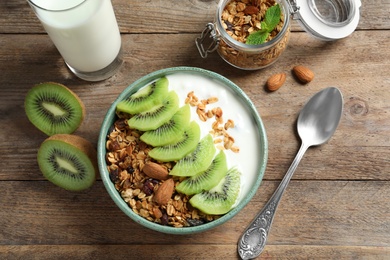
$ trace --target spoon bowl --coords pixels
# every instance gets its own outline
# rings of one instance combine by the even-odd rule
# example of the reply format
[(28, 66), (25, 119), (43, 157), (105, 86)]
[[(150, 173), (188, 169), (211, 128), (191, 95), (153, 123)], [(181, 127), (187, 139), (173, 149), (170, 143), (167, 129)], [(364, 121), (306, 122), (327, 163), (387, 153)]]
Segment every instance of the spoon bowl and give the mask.
[(304, 154), (309, 147), (322, 144), (329, 140), (334, 133), (338, 125), (341, 118), (343, 105), (343, 100), (341, 92), (336, 87), (329, 87), (315, 94), (305, 105), (298, 117), (297, 125), (298, 133), (302, 141), (301, 147), (282, 181), (270, 199), (247, 228), (239, 240), (238, 245), (238, 253), (242, 259), (251, 259), (260, 255), (265, 246), (276, 210), (291, 178)]
[(329, 87), (315, 94), (306, 104), (300, 113), (298, 119), (297, 127), (298, 129), (298, 133), (304, 143), (310, 144), (310, 146), (314, 146), (322, 144), (329, 140), (334, 133), (339, 123), (342, 113), (343, 99), (340, 91), (334, 87)]

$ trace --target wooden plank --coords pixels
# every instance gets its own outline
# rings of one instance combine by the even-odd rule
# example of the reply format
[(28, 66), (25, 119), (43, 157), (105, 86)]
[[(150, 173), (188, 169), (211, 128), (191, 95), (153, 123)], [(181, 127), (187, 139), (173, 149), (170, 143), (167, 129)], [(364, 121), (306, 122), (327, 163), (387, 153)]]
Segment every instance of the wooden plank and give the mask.
[[(76, 133), (96, 144), (100, 126), (108, 107), (122, 90), (132, 82), (150, 72), (165, 68), (186, 65), (212, 70), (230, 79), (243, 89), (257, 107), (266, 128), (269, 142), (269, 160), (265, 179), (282, 179), (301, 143), (295, 131), (295, 121), (300, 110), (309, 97), (322, 88), (329, 86), (338, 86), (344, 94), (344, 114), (338, 130), (328, 144), (308, 150), (294, 178), (301, 179), (330, 179), (389, 180), (390, 140), (389, 110), (388, 71), (390, 71), (390, 48), (370, 48), (386, 43), (390, 32), (361, 31), (348, 38), (327, 46), (303, 33), (293, 33), (288, 48), (277, 63), (264, 70), (249, 72), (236, 69), (224, 62), (217, 53), (213, 53), (206, 61), (200, 58), (194, 45), (195, 34), (175, 35), (123, 35), (123, 41), (125, 62), (119, 73), (107, 81), (96, 83), (87, 83), (74, 77), (66, 68), (58, 53), (46, 35), (6, 35), (0, 38), (0, 45), (9, 47), (0, 49), (0, 70), (2, 74), (0, 81), (0, 119), (2, 124), (9, 127), (0, 129), (0, 157), (0, 180), (43, 180), (35, 160), (37, 149), (46, 136), (32, 126), (25, 115), (23, 105), (25, 94), (35, 84), (46, 81), (55, 81), (66, 85), (75, 91), (85, 103), (88, 115)], [(290, 71), (295, 64), (305, 64), (315, 72), (315, 79), (308, 85), (303, 86), (296, 82)], [(269, 76), (278, 72), (287, 72), (288, 76), (285, 85), (275, 93), (267, 93), (264, 89), (264, 83)], [(364, 62), (356, 63), (356, 52)], [(359, 41), (363, 38), (369, 41)]]
[[(67, 70), (60, 56), (25, 0), (8, 0), (0, 3), (0, 144), (0, 259), (231, 259), (237, 259), (237, 240), (256, 214), (270, 197), (291, 163), (300, 144), (295, 128), (296, 118), (303, 105), (312, 94), (327, 86), (338, 86), (344, 94), (344, 113), (339, 128), (328, 144), (309, 149), (298, 168), (279, 206), (267, 245), (260, 259), (390, 259), (390, 207), (388, 201), (390, 193), (390, 153), (389, 98), (390, 45), (389, 0), (380, 0), (374, 4), (367, 0), (362, 0), (361, 16), (358, 28), (350, 37), (334, 42), (322, 42), (312, 38), (298, 26), (296, 22), (292, 22), (292, 35), (287, 50), (273, 66), (260, 71), (242, 71), (227, 64), (214, 52), (206, 61), (200, 57), (194, 43), (207, 22), (213, 21), (218, 0), (196, 0), (178, 1), (160, 0), (112, 0), (123, 39), (124, 64), (118, 74), (106, 81), (94, 83), (78, 80)], [(25, 94), (32, 85), (45, 81), (55, 81), (67, 85), (79, 95), (87, 107), (87, 117), (76, 133), (96, 144), (100, 126), (106, 110), (124, 88), (137, 79), (155, 70), (182, 65), (205, 68), (225, 76), (241, 87), (254, 103), (262, 117), (269, 141), (269, 158), (264, 180), (255, 196), (241, 212), (226, 224), (204, 233), (182, 236), (163, 234), (144, 228), (127, 217), (112, 201), (100, 180), (89, 190), (76, 193), (63, 190), (45, 180), (39, 170), (35, 159), (38, 147), (46, 137), (29, 123), (24, 113), (23, 103)], [(296, 64), (306, 65), (315, 72), (315, 80), (306, 86), (297, 83), (289, 71)], [(286, 84), (278, 92), (268, 93), (263, 87), (268, 76), (280, 72), (287, 72)]]
[[(208, 244), (202, 245), (187, 244), (171, 245), (150, 244), (146, 245), (44, 245), (0, 245), (0, 256), (5, 259), (50, 259), (55, 255), (57, 260), (66, 259), (97, 259), (137, 259), (222, 259), (238, 259), (237, 250), (235, 245), (212, 245)], [(267, 246), (261, 255), (258, 259), (348, 259), (387, 260), (390, 253), (390, 249), (386, 247), (343, 246), (310, 246), (288, 245), (280, 245), (276, 246)]]
[[(144, 228), (130, 219), (114, 204), (100, 181), (87, 191), (76, 193), (63, 190), (46, 181), (1, 181), (0, 186), (1, 193), (0, 202), (2, 209), (0, 213), (0, 225), (2, 229), (0, 236), (0, 245), (78, 245), (101, 244), (129, 245), (160, 244), (190, 244), (235, 245), (244, 229), (249, 225), (258, 210), (265, 204), (279, 182), (264, 181), (251, 202), (237, 215), (225, 224), (203, 233), (181, 236), (164, 234)], [(390, 247), (389, 231), (390, 207), (388, 200), (390, 193), (390, 183), (381, 181), (292, 181), (289, 186), (279, 206), (269, 238), (268, 245), (355, 246)]]
[[(201, 32), (207, 23), (214, 21), (216, 15), (217, 5), (218, 1), (206, 1), (196, 0), (178, 1), (173, 4), (168, 0), (157, 0), (151, 1), (133, 0), (130, 2), (126, 0), (112, 0), (113, 5), (121, 32), (126, 33), (188, 33)], [(43, 28), (27, 3), (23, 0), (9, 0), (1, 2), (0, 9), (0, 33), (44, 33)], [(388, 12), (390, 5), (388, 1), (383, 0), (373, 4), (367, 0), (362, 0), (361, 15), (357, 30), (365, 30), (369, 29), (378, 30), (385, 30), (390, 28), (388, 20)], [(292, 30), (299, 31), (303, 30), (294, 20), (292, 23)]]

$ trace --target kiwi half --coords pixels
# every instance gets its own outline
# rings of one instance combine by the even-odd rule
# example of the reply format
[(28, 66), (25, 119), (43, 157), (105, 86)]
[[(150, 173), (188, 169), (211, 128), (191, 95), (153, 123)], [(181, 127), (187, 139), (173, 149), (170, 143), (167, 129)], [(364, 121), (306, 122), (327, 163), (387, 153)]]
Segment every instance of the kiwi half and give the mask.
[(179, 108), (179, 100), (178, 96), (175, 91), (170, 91), (162, 103), (154, 106), (150, 109), (135, 115), (127, 121), (130, 128), (137, 129), (143, 131), (155, 130), (170, 119), (176, 113)]
[(49, 181), (62, 188), (73, 191), (79, 191), (89, 188), (95, 181), (97, 172), (96, 151), (92, 144), (84, 138), (75, 135), (63, 134), (56, 134), (46, 139), (39, 148), (37, 157), (40, 170)]
[(158, 128), (154, 130), (148, 131), (142, 134), (140, 137), (141, 140), (146, 143), (153, 146), (161, 146), (177, 142), (181, 137), (183, 132), (188, 126), (190, 122), (191, 114), (190, 107), (187, 103), (177, 111), (170, 120), (162, 125)]
[(231, 210), (238, 197), (240, 189), (240, 172), (236, 168), (232, 168), (228, 170), (225, 176), (216, 187), (214, 187), (209, 191), (204, 191), (193, 196), (189, 201), (192, 206), (198, 209), (207, 214), (214, 215), (219, 215), (224, 214)]
[(178, 161), (186, 155), (194, 150), (198, 143), (200, 138), (200, 127), (195, 121), (191, 121), (187, 129), (182, 133), (180, 140), (175, 143), (169, 144), (164, 146), (160, 146), (156, 147), (149, 151), (149, 156), (154, 159), (158, 161), (166, 162), (173, 161)]
[(170, 172), (170, 175), (179, 176), (193, 176), (201, 172), (206, 170), (210, 165), (214, 157), (216, 150), (213, 140), (212, 135), (208, 134), (204, 137), (203, 137), (197, 145), (194, 151), (184, 157), (184, 158), (180, 159)]
[(225, 152), (221, 150), (214, 159), (209, 166), (206, 171), (197, 174), (184, 180), (175, 187), (177, 191), (187, 195), (191, 195), (199, 193), (203, 191), (207, 191), (211, 189), (217, 185), (221, 180), (221, 179), (225, 177), (227, 170), (227, 165)]
[(118, 111), (125, 112), (131, 114), (136, 114), (150, 109), (154, 106), (161, 103), (168, 94), (168, 87), (169, 83), (167, 77), (163, 77), (139, 90), (124, 100), (118, 103), (116, 107)]
[(36, 85), (30, 89), (25, 98), (25, 111), (28, 118), (32, 124), (44, 133), (50, 136), (56, 134), (69, 134), (75, 131), (80, 125), (85, 115), (85, 108), (83, 103), (77, 95), (65, 86), (57, 83), (49, 82)]

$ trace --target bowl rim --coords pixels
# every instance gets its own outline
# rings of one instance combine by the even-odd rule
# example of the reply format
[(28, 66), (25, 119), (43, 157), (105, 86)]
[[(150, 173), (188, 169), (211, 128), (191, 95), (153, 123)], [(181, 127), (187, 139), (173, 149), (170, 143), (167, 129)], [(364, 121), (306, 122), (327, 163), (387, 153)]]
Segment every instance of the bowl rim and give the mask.
[[(116, 99), (110, 106), (105, 116), (101, 125), (97, 146), (98, 167), (101, 178), (106, 189), (114, 203), (128, 216), (134, 221), (150, 229), (160, 232), (170, 234), (190, 234), (202, 232), (216, 227), (226, 222), (231, 219), (246, 206), (256, 193), (262, 181), (266, 167), (268, 158), (268, 142), (266, 132), (262, 121), (256, 108), (244, 91), (231, 81), (225, 77), (217, 73), (207, 70), (195, 67), (182, 67), (174, 67), (157, 70), (142, 77), (132, 83), (122, 91)], [(262, 158), (259, 158), (259, 167), (256, 180), (249, 192), (247, 196), (243, 197), (240, 203), (230, 211), (219, 218), (210, 222), (197, 226), (180, 228), (168, 226), (164, 226), (160, 224), (152, 222), (136, 214), (123, 199), (115, 188), (109, 177), (105, 156), (106, 154), (106, 140), (108, 131), (112, 126), (116, 117), (115, 110), (118, 103), (129, 95), (133, 93), (147, 84), (163, 76), (180, 72), (193, 73), (211, 78), (218, 81), (229, 88), (236, 93), (250, 110), (257, 126), (259, 135), (262, 154)]]

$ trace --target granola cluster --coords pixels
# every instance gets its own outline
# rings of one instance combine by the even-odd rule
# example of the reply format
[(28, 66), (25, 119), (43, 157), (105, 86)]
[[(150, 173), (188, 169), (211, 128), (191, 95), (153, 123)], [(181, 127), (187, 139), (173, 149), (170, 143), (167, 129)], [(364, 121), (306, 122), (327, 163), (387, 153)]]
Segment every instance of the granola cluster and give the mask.
[[(106, 145), (107, 152), (106, 157), (107, 167), (111, 181), (114, 183), (115, 187), (125, 201), (135, 213), (148, 220), (159, 224), (180, 227), (192, 226), (202, 224), (213, 220), (219, 217), (207, 215), (194, 208), (188, 202), (190, 198), (186, 195), (175, 192), (166, 205), (160, 205), (153, 200), (153, 196), (164, 181), (153, 179), (147, 176), (142, 170), (147, 162), (152, 160), (147, 154), (153, 147), (146, 144), (139, 139), (142, 132), (129, 128), (126, 122), (127, 118), (123, 114), (119, 116), (107, 138)], [(160, 163), (169, 170), (173, 167), (173, 163)], [(174, 177), (175, 185), (179, 184), (182, 179)]]
[(218, 101), (218, 97), (212, 97), (204, 100), (200, 100), (195, 96), (193, 91), (188, 94), (185, 103), (197, 108), (196, 111), (200, 119), (205, 122), (209, 119), (215, 118), (215, 120), (212, 124), (212, 128), (209, 133), (214, 137), (214, 143), (219, 145), (215, 146), (221, 150), (230, 150), (236, 153), (240, 152), (238, 147), (234, 145), (235, 139), (228, 133), (228, 129), (234, 127), (234, 120), (229, 119), (224, 123), (223, 116), (223, 110), (219, 107), (215, 107), (211, 109), (207, 110), (206, 106), (209, 104), (212, 104)]
[[(238, 42), (245, 43), (249, 34), (253, 32), (261, 29), (261, 21), (263, 21), (265, 14), (268, 8), (276, 4), (275, 0), (232, 0), (225, 6), (221, 16), (222, 26), (230, 37)], [(288, 30), (280, 41), (273, 46), (267, 49), (259, 51), (244, 51), (229, 45), (222, 38), (221, 40), (218, 49), (219, 54), (228, 62), (238, 67), (245, 69), (256, 69), (264, 67), (270, 64), (276, 60), (286, 48), (290, 33), (289, 27)], [(282, 29), (284, 25), (284, 16), (282, 15), (279, 23), (270, 34), (266, 41), (267, 42), (272, 40)]]
[[(116, 189), (124, 200), (135, 213), (152, 222), (175, 227), (185, 227), (198, 225), (215, 220), (221, 216), (208, 215), (191, 206), (189, 202), (190, 197), (186, 195), (174, 191), (172, 195), (166, 204), (161, 205), (153, 198), (161, 186), (166, 180), (159, 180), (152, 178), (145, 174), (143, 170), (146, 164), (152, 161), (159, 164), (169, 171), (173, 168), (174, 162), (163, 163), (154, 161), (148, 154), (153, 147), (148, 145), (139, 139), (143, 132), (128, 127), (127, 120), (130, 115), (123, 113), (117, 113), (118, 117), (107, 136), (106, 147), (107, 152), (106, 157), (107, 167), (111, 181), (114, 183)], [(206, 105), (216, 102), (218, 99), (213, 97), (205, 101), (201, 101), (191, 92), (185, 102), (197, 107), (197, 110), (204, 112), (198, 112), (199, 118), (202, 120), (203, 113), (207, 114)], [(216, 119), (216, 125), (223, 124), (222, 130), (218, 127), (210, 131), (218, 132), (228, 140), (227, 129), (234, 126), (234, 121), (228, 120), (225, 124), (222, 119), (222, 110), (219, 108), (210, 112)], [(234, 139), (230, 136), (231, 143), (225, 140), (225, 146), (238, 152), (238, 147), (233, 146)], [(171, 176), (176, 186), (183, 180), (183, 177), (179, 177)], [(220, 149), (229, 149), (222, 146)]]

